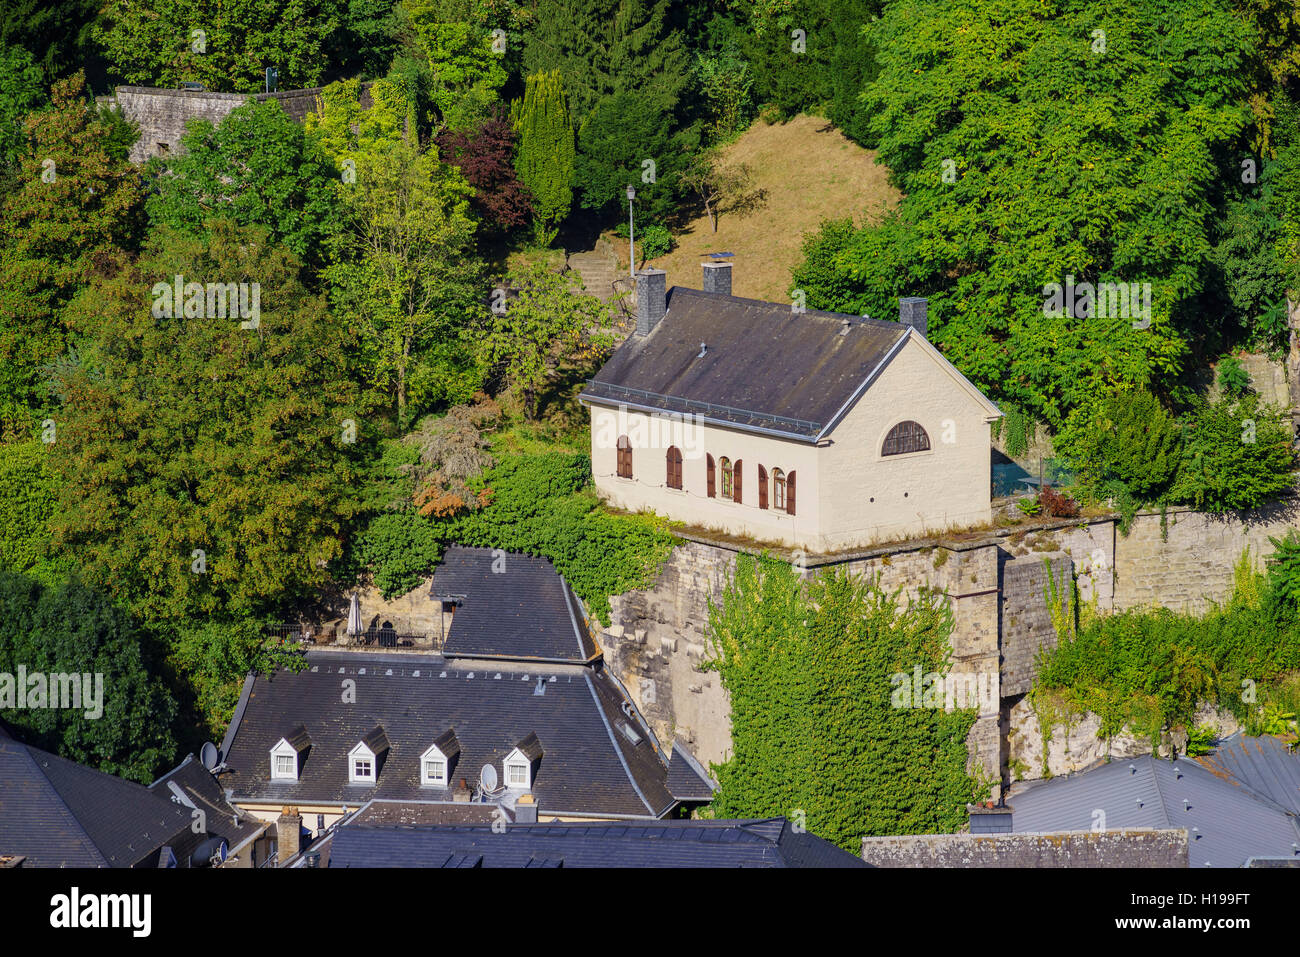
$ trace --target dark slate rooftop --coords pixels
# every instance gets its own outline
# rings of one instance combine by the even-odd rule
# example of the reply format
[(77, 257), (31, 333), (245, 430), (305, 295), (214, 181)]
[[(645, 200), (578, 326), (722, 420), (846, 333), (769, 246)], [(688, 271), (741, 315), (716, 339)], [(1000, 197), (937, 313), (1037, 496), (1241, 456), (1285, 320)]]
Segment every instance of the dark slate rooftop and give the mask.
[(684, 820), (590, 824), (553, 823), (506, 826), (505, 833), (494, 833), (490, 827), (379, 827), (343, 825), (334, 834), (329, 867), (403, 867), (412, 868), (481, 867), (512, 868), (543, 867), (633, 867), (656, 868), (725, 867), (867, 867), (858, 857), (810, 833), (797, 833), (785, 818), (760, 820)]
[(667, 782), (668, 788), (675, 798), (682, 801), (711, 801), (717, 788), (707, 772), (680, 742), (674, 742), (670, 755)]
[(190, 832), (191, 811), (154, 794), (141, 785), (78, 764), (20, 742), (0, 729), (0, 854), (25, 855), (27, 867), (114, 867), (157, 866), (161, 847), (170, 845), (183, 866), (203, 836)]
[[(606, 403), (624, 403), (670, 413), (697, 414), (735, 427), (771, 431), (812, 441), (830, 424), (866, 381), (910, 332), (899, 323), (815, 310), (793, 313), (790, 306), (673, 286), (667, 293), (667, 313), (647, 336), (630, 335), (585, 388), (582, 397)], [(704, 357), (699, 357), (701, 342), (707, 345)]]
[(1130, 759), (1118, 759), (1081, 773), (1027, 785), (1022, 791), (1013, 791), (1007, 802), (1013, 807), (1013, 832), (1090, 831), (1100, 823), (1094, 812), (1103, 811), (1105, 829), (1144, 828), (1185, 828), (1189, 833), (1189, 867), (1243, 867), (1251, 858), (1295, 858), (1300, 840), (1300, 822), (1281, 805), (1205, 768), (1194, 759), (1162, 760), (1146, 755)]
[(194, 755), (190, 753), (182, 763), (149, 786), (149, 791), (185, 809), (186, 815), (197, 809), (204, 811), (208, 835), (225, 839), (232, 853), (247, 840), (261, 833), (266, 824), (246, 814), (241, 815), (238, 824), (235, 817), (236, 809), (226, 801), (223, 789), (216, 778), (200, 762)]
[(1292, 749), (1287, 742), (1273, 736), (1247, 737), (1239, 733), (1219, 743), (1213, 754), (1195, 759), (1209, 770), (1234, 781), (1243, 787), (1266, 797), (1293, 814), (1300, 815), (1300, 750)]
[[(541, 814), (659, 817), (677, 805), (667, 786), (667, 770), (646, 727), (623, 711), (625, 696), (609, 676), (590, 666), (497, 661), (456, 661), (433, 655), (308, 651), (308, 669), (296, 675), (283, 671), (245, 683), (245, 697), (227, 738), (224, 759), (230, 770), (220, 778), (235, 800), (293, 804), (362, 804), (371, 799), (451, 801), (451, 789), (420, 785), (419, 758), (448, 729), (454, 731), (461, 750), (448, 775), (452, 788), (463, 778), (476, 786), (482, 765), (492, 763), (501, 777), (503, 760), (528, 734), (535, 734), (543, 749), (532, 788)], [(347, 753), (376, 725), (383, 727), (391, 748), (374, 784), (348, 784)], [(298, 781), (270, 780), (269, 752), (279, 739), (300, 724), (305, 726), (312, 742)], [(341, 688), (345, 678), (356, 682), (355, 703), (344, 703)], [(618, 730), (620, 723), (634, 723), (641, 740), (634, 744)]]
[[(511, 552), (501, 554), (499, 561), (493, 558), (494, 549), (454, 545), (448, 548), (432, 579), (431, 597), (447, 599), (455, 597), (457, 604), (442, 654), (449, 658), (495, 658), (526, 661), (583, 663), (595, 659), (599, 654), (584, 625), (585, 616), (581, 604), (562, 577), (546, 558)], [(505, 570), (493, 572), (494, 565)]]

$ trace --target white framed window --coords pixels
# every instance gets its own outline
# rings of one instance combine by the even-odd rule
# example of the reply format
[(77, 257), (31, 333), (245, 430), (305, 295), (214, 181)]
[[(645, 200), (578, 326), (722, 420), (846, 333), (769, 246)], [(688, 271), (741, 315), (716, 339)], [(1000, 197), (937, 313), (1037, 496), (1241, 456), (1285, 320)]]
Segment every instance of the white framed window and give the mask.
[(271, 780), (298, 780), (300, 759), (299, 752), (283, 738), (270, 750)]
[(529, 769), (527, 764), (520, 762), (507, 762), (505, 767), (506, 773), (506, 782), (509, 787), (528, 787)]
[(356, 745), (348, 754), (348, 777), (349, 783), (373, 784), (375, 782), (377, 765), (377, 755), (363, 742)]
[(440, 757), (425, 758), (424, 767), (424, 783), (434, 785), (446, 785), (446, 762)]

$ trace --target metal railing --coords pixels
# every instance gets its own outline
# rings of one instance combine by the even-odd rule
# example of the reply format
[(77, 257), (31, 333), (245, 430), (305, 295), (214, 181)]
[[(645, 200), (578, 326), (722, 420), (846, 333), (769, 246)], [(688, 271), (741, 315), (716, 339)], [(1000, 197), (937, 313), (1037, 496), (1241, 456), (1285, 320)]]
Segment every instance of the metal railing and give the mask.
[(372, 627), (357, 636), (347, 636), (342, 629), (315, 630), (308, 626), (286, 623), (269, 625), (265, 630), (266, 636), (290, 641), (331, 643), (367, 647), (392, 648), (412, 648), (442, 650), (445, 635), (432, 633), (402, 632), (392, 628)]
[(629, 398), (642, 398), (657, 401), (664, 401), (685, 407), (685, 411), (697, 410), (703, 413), (738, 416), (789, 425), (797, 429), (813, 431), (820, 431), (822, 423), (774, 414), (743, 409), (699, 400), (695, 400), (593, 380), (587, 380), (587, 388), (598, 387)]

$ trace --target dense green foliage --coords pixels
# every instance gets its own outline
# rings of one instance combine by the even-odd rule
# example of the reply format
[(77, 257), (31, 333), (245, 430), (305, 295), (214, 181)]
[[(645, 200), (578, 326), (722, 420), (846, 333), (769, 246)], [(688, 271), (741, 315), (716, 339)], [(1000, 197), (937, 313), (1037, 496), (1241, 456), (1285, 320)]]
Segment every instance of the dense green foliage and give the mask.
[(730, 696), (733, 756), (715, 769), (721, 788), (711, 807), (718, 817), (805, 816), (807, 830), (858, 853), (862, 836), (954, 832), (966, 822), (966, 803), (977, 798), (977, 783), (966, 773), (966, 737), (976, 716), (971, 710), (892, 706), (893, 674), (946, 673), (951, 616), (942, 597), (929, 593), (905, 605), (874, 582), (840, 572), (819, 576), (804, 585), (793, 566), (742, 554), (720, 603), (711, 605), (708, 632), (713, 662)]
[(1201, 403), (1194, 410), (1184, 433), (1182, 462), (1169, 494), (1173, 501), (1216, 513), (1237, 509), (1257, 508), (1293, 488), (1294, 457), (1289, 430), (1281, 419), (1281, 412), (1264, 404), (1255, 393), (1246, 393), (1238, 397), (1225, 397), (1215, 402)]
[[(346, 333), (298, 279), (298, 262), (257, 228), (242, 228), (218, 219), (202, 240), (163, 230), (137, 262), (91, 287), (74, 320), (84, 346), (82, 361), (61, 373), (66, 396), (52, 463), (63, 480), (56, 539), (78, 555), (88, 582), (105, 589), (149, 620), (247, 617), (325, 581), (322, 564), (340, 553), (342, 528), (353, 508), (341, 436), (354, 394), (344, 377)], [(199, 310), (160, 315), (145, 292), (172, 285), (173, 276), (261, 286), (258, 328), (247, 328), (239, 316), (206, 316)]]
[(261, 226), (270, 231), (271, 240), (285, 245), (302, 261), (316, 265), (322, 261), (327, 243), (339, 228), (338, 196), (335, 187), (340, 176), (329, 159), (275, 101), (248, 104), (233, 111), (217, 126), (197, 120), (183, 139), (185, 153), (155, 163), (154, 192), (146, 203), (151, 222), (203, 236), (207, 221), (215, 214), (246, 226)]
[(371, 520), (359, 539), (355, 561), (374, 570), (375, 580), (386, 597), (402, 594), (419, 584), (421, 577), (433, 571), (445, 544), (456, 543), (497, 548), (548, 557), (595, 616), (608, 621), (610, 596), (650, 584), (674, 542), (663, 522), (650, 516), (613, 515), (600, 507), (590, 485), (590, 459), (582, 454), (508, 455), (472, 484), (488, 492), (488, 504), (476, 511), (443, 520), (427, 519), (411, 509), (381, 513)]
[[(1132, 0), (1102, 10), (1081, 0), (1017, 0), (1012, 2), (900, 0), (867, 28), (880, 71), (862, 93), (881, 155), (905, 196), (895, 215), (836, 241), (835, 282), (827, 282), (825, 262), (797, 270), (794, 284), (810, 292), (809, 305), (888, 316), (900, 294), (930, 296), (930, 335), (950, 359), (980, 386), (1059, 429), (1074, 410), (1086, 411), (1118, 382), (1142, 386), (1180, 371), (1187, 348), (1189, 316), (1206, 284), (1215, 204), (1228, 167), (1228, 153), (1245, 126), (1243, 67), (1252, 57), (1252, 31), (1227, 8), (1208, 0), (1185, 0), (1171, 17), (1162, 3)], [(1046, 316), (1047, 286), (1072, 281), (1151, 283), (1151, 321), (1065, 309)]]
[(1218, 704), (1245, 719), (1274, 698), (1294, 691), (1291, 675), (1300, 667), (1300, 629), (1293, 614), (1279, 621), (1266, 610), (1277, 603), (1282, 581), (1291, 582), (1291, 572), (1265, 580), (1242, 563), (1237, 572), (1238, 587), (1229, 603), (1201, 617), (1163, 609), (1133, 610), (1094, 619), (1044, 657), (1033, 696), (1040, 715), (1091, 712), (1100, 716), (1102, 736), (1116, 735), (1126, 724), (1137, 732), (1153, 736), (1178, 727), (1190, 728), (1197, 708), (1202, 703)]
[(516, 168), (519, 178), (533, 197), (534, 219), (534, 236), (540, 244), (549, 243), (556, 233), (558, 224), (568, 213), (573, 201), (572, 184), (575, 149), (574, 132), (560, 72), (530, 75), (525, 95), (512, 111), (512, 122), (518, 137)]
[(46, 585), (53, 585), (63, 577), (52, 549), (49, 523), (56, 513), (60, 491), (58, 477), (48, 463), (49, 446), (36, 438), (25, 442), (13, 442), (4, 446), (0, 459), (0, 568), (23, 573)]
[[(146, 783), (175, 761), (176, 742), (171, 731), (177, 704), (162, 682), (156, 646), (139, 624), (102, 595), (76, 581), (48, 586), (0, 567), (0, 672), (15, 676), (20, 665), (28, 673), (102, 675), (102, 714), (96, 715), (83, 698), (81, 709), (36, 707), (0, 709), (0, 717), (26, 733), (28, 742), (64, 757)], [(89, 692), (96, 697), (93, 682)]]

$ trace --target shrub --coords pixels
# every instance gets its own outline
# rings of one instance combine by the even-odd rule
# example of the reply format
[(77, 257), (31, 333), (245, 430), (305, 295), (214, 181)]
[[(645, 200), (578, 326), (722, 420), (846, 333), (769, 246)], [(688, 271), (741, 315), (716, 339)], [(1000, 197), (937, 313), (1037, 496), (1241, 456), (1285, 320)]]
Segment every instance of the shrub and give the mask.
[(1290, 491), (1293, 487), (1294, 458), (1289, 434), (1280, 420), (1280, 411), (1263, 403), (1257, 395), (1248, 392), (1238, 397), (1228, 397), (1213, 403), (1203, 403), (1194, 410), (1184, 432), (1182, 460), (1169, 494), (1173, 501), (1216, 513), (1239, 509), (1256, 508)]
[(1051, 488), (1046, 486), (1039, 491), (1038, 502), (1049, 517), (1070, 518), (1077, 517), (1080, 512), (1078, 503), (1072, 498)]

